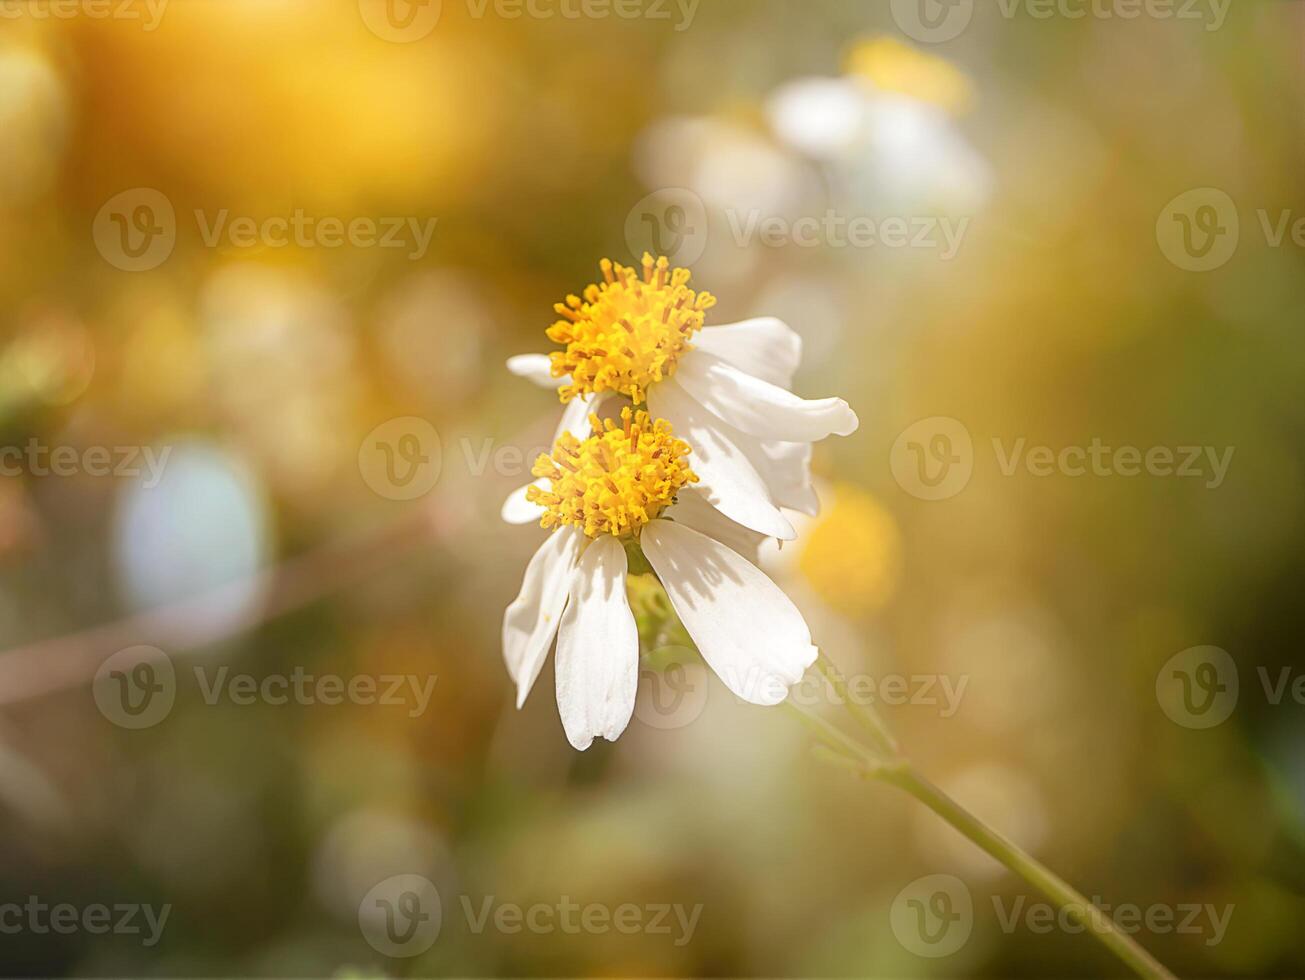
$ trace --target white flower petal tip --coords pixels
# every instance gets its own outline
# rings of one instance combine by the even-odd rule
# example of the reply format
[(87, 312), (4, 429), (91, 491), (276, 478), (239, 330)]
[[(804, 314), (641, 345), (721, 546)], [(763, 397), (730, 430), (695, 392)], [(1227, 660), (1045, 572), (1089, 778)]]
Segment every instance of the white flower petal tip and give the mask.
[(723, 544), (755, 565), (759, 563), (760, 550), (764, 543), (775, 540), (726, 518), (698, 488), (686, 488), (678, 494), (674, 508), (670, 514), (676, 522), (687, 526)]
[(503, 653), (509, 674), (517, 686), (517, 708), (522, 707), (540, 671), (559, 626), (568, 597), (571, 572), (579, 554), (582, 535), (573, 528), (564, 528), (548, 537), (531, 559), (526, 569), (520, 593), (505, 612), (502, 630)]
[(708, 664), (732, 693), (750, 703), (769, 706), (782, 703), (818, 656), (806, 623), (794, 604), (763, 572), (724, 545), (684, 525), (661, 519), (648, 523), (641, 536), (642, 550), (661, 580), (675, 610)]
[(634, 711), (639, 669), (639, 637), (626, 592), (627, 556), (618, 539), (607, 536), (592, 541), (578, 562), (570, 579), (570, 599), (563, 617), (558, 637), (555, 666), (557, 703), (568, 741), (576, 750), (585, 751), (598, 736), (613, 742), (626, 728)]
[(833, 430), (833, 434), (844, 437), (854, 434), (859, 428), (859, 417), (845, 400), (839, 398), (830, 400), (835, 401), (841, 406), (841, 411), (845, 418), (844, 422), (840, 427)]
[(760, 439), (793, 442), (816, 442), (833, 434), (847, 435), (857, 430), (859, 419), (842, 398), (803, 399), (784, 389), (740, 370), (722, 359), (704, 351), (699, 351), (681, 362), (674, 379), (689, 395), (721, 420), (741, 431)]
[(541, 387), (555, 389), (567, 381), (552, 376), (550, 358), (544, 354), (523, 354), (509, 357), (506, 362), (507, 371), (517, 376), (524, 378)]
[(531, 486), (537, 486), (542, 489), (548, 487), (548, 481), (541, 479), (514, 490), (505, 500), (500, 511), (500, 517), (504, 522), (514, 525), (524, 525), (534, 523), (538, 523), (545, 509), (526, 499), (527, 492)]

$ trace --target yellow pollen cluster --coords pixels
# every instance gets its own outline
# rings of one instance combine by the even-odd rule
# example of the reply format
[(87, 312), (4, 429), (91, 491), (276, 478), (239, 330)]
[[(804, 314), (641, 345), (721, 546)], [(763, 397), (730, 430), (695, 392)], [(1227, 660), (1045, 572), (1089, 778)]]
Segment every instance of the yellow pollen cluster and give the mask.
[(699, 481), (686, 462), (690, 447), (672, 436), (671, 426), (663, 420), (652, 421), (646, 411), (622, 410), (620, 426), (610, 419), (602, 421), (591, 415), (592, 433), (584, 442), (565, 432), (555, 445), (551, 455), (540, 455), (533, 468), (534, 475), (552, 480), (552, 490), (531, 487), (526, 497), (546, 509), (540, 524), (549, 529), (572, 524), (592, 539), (604, 534), (619, 536), (635, 533), (671, 503), (682, 486)]
[(582, 297), (571, 294), (554, 308), (562, 318), (546, 331), (549, 338), (567, 349), (550, 355), (553, 377), (571, 376), (573, 382), (558, 389), (563, 403), (581, 395), (613, 390), (630, 398), (636, 404), (644, 403), (648, 386), (673, 374), (678, 357), (692, 349), (691, 335), (703, 327), (705, 312), (717, 302), (711, 294), (687, 288), (692, 273), (682, 268), (671, 269), (665, 256), (655, 260), (646, 252), (642, 259), (642, 277), (637, 270), (603, 259), (600, 265), (605, 282), (587, 286)]

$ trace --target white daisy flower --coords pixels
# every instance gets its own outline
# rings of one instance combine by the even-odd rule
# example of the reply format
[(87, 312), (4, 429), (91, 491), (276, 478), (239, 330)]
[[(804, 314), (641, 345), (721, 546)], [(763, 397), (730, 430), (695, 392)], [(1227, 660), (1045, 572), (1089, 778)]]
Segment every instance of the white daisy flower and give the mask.
[(758, 705), (780, 704), (817, 657), (808, 627), (794, 604), (755, 564), (760, 535), (729, 521), (708, 504), (688, 463), (689, 445), (673, 436), (670, 424), (626, 406), (618, 422), (591, 417), (592, 432), (583, 441), (565, 432), (549, 456), (541, 456), (533, 469), (542, 482), (529, 491), (530, 502), (542, 510), (541, 524), (553, 532), (530, 560), (520, 593), (504, 614), (503, 633), (504, 658), (517, 688), (517, 706), (524, 704), (556, 636), (556, 696), (567, 739), (577, 749), (586, 750), (596, 736), (614, 740), (625, 730), (634, 709), (639, 668), (639, 636), (626, 592), (627, 548), (639, 549), (659, 579), (673, 607), (707, 664), (737, 697)]
[[(705, 326), (705, 313), (716, 303), (713, 295), (689, 289), (690, 272), (645, 254), (640, 271), (602, 260), (603, 281), (555, 306), (562, 318), (547, 331), (548, 337), (566, 348), (559, 352), (512, 357), (507, 363), (511, 372), (558, 391), (566, 407), (557, 432), (572, 431), (604, 398), (617, 397), (648, 408), (653, 417), (665, 420), (694, 447), (694, 462), (705, 498), (729, 520), (769, 537), (790, 540), (796, 535), (781, 507), (814, 515), (819, 507), (810, 479), (810, 445), (832, 434), (847, 435), (857, 430), (858, 418), (842, 398), (803, 400), (789, 391), (801, 354), (801, 338), (779, 319), (763, 317), (723, 326)], [(502, 509), (505, 521), (526, 524), (540, 515), (522, 487), (512, 495)]]

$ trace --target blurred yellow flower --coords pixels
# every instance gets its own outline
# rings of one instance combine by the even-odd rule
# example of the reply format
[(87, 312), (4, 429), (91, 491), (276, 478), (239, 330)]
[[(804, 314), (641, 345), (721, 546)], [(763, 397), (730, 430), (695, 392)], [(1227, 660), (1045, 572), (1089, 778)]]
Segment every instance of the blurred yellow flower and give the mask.
[(968, 76), (949, 61), (923, 52), (892, 37), (878, 36), (858, 41), (845, 58), (845, 69), (848, 74), (864, 78), (883, 91), (895, 93), (933, 104), (952, 114), (958, 114), (968, 109), (973, 99), (973, 87)]
[(847, 615), (862, 615), (881, 607), (892, 594), (896, 586), (900, 561), (900, 533), (892, 516), (870, 495), (849, 484), (839, 484), (835, 487), (833, 504), (811, 527), (799, 554), (798, 567), (818, 596), (836, 610)]

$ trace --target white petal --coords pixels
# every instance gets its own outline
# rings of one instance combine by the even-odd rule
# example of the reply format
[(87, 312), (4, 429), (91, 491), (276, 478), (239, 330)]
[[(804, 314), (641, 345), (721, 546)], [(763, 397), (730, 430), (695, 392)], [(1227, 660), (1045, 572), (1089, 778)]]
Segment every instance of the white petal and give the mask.
[(517, 708), (523, 704), (540, 671), (560, 622), (567, 598), (572, 569), (578, 556), (583, 535), (574, 527), (566, 527), (550, 535), (528, 563), (520, 593), (505, 613), (503, 625), (503, 651), (508, 670), (518, 689)]
[(812, 482), (811, 465), (812, 445), (808, 443), (763, 441), (741, 434), (736, 441), (765, 482), (776, 505), (815, 517), (820, 510), (819, 499)]
[(832, 434), (847, 435), (855, 431), (859, 423), (855, 414), (841, 398), (805, 400), (779, 387), (756, 378), (703, 351), (696, 351), (693, 356), (682, 358), (674, 378), (686, 391), (718, 417), (744, 432), (765, 440), (796, 442), (815, 442)]
[(627, 728), (635, 703), (639, 668), (639, 643), (637, 629), (626, 595), (627, 556), (620, 541), (607, 535), (590, 543), (571, 575), (571, 596), (560, 628), (555, 666), (558, 707), (568, 740), (577, 750), (586, 750), (596, 736), (614, 740)]
[[(787, 389), (792, 387), (793, 376), (801, 360), (802, 344), (799, 335), (779, 319), (772, 317), (762, 317), (727, 325), (706, 327), (692, 338), (695, 348), (718, 357), (748, 374)], [(684, 359), (694, 357), (691, 351)]]
[(678, 493), (674, 506), (665, 512), (665, 516), (719, 541), (754, 564), (758, 564), (760, 545), (769, 538), (727, 518), (711, 505), (702, 491), (696, 488), (686, 487)]
[(599, 403), (606, 396), (590, 394), (572, 399), (565, 407), (554, 435), (554, 444), (564, 432), (569, 432), (578, 439), (582, 440), (588, 437), (590, 430), (588, 419), (590, 414), (598, 411)]
[(549, 356), (544, 354), (523, 354), (508, 358), (506, 365), (509, 372), (542, 387), (555, 389), (569, 382), (568, 378), (554, 378), (551, 373), (551, 364)]
[[(555, 444), (563, 432), (570, 431), (576, 438), (583, 439), (589, 434), (588, 415), (598, 409), (602, 396), (591, 395), (571, 400), (563, 411), (553, 438)], [(519, 525), (538, 522), (543, 512), (542, 508), (526, 499), (526, 495), (530, 486), (549, 487), (550, 480), (541, 478), (514, 490), (505, 501), (501, 509), (501, 519), (507, 523)]]
[(684, 525), (658, 519), (646, 525), (641, 536), (641, 548), (663, 584), (675, 610), (706, 662), (734, 694), (753, 704), (772, 705), (784, 700), (790, 687), (799, 682), (817, 655), (808, 627), (793, 603), (763, 572), (720, 543)]
[(526, 499), (527, 490), (532, 486), (537, 486), (543, 489), (547, 488), (550, 481), (545, 478), (541, 478), (514, 491), (508, 496), (501, 508), (501, 519), (507, 523), (517, 525), (538, 523), (544, 511), (542, 507)]
[(701, 480), (698, 486), (713, 506), (731, 520), (767, 536), (790, 539), (795, 536), (791, 526), (772, 501), (764, 482), (745, 454), (733, 441), (739, 434), (693, 399), (671, 378), (652, 386), (647, 397), (650, 413), (669, 422), (675, 435), (688, 443), (692, 450), (688, 463)]

